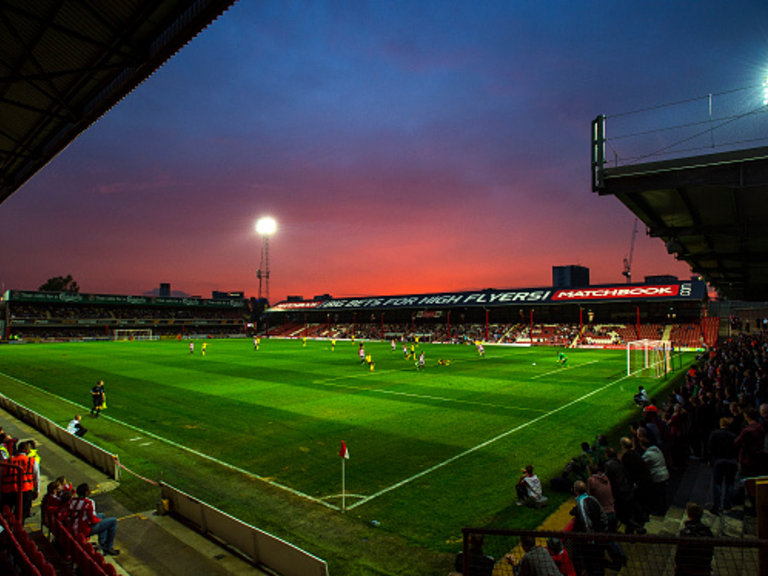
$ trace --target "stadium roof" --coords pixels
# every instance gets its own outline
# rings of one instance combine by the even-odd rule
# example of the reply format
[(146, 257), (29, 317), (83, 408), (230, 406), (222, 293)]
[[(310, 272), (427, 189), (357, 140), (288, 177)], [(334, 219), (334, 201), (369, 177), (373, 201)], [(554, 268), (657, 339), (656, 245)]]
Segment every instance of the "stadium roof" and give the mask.
[(237, 0), (78, 0), (5, 0), (0, 5), (0, 204), (9, 197), (80, 134), (149, 76)]
[(612, 168), (604, 167), (595, 190), (602, 195), (614, 195), (646, 225), (649, 235), (663, 239), (669, 253), (686, 262), (725, 298), (754, 301), (768, 301), (768, 147)]

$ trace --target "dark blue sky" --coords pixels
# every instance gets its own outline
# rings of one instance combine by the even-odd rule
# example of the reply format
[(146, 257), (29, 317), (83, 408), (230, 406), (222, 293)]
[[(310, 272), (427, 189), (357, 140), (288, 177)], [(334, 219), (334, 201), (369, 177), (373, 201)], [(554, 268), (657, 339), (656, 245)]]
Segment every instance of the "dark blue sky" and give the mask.
[[(329, 292), (336, 296), (549, 285), (552, 265), (579, 264), (590, 267), (593, 282), (621, 282), (622, 259), (628, 253), (634, 217), (615, 199), (597, 197), (590, 191), (589, 132), (592, 118), (759, 84), (768, 72), (768, 3), (762, 2), (296, 2), (241, 0), (0, 207), (0, 280), (5, 288), (34, 289), (50, 276), (72, 274), (86, 292), (141, 293), (169, 281), (174, 289), (209, 297), (213, 289), (255, 291), (260, 243), (252, 225), (264, 213), (276, 217), (280, 228), (271, 242), (272, 301), (290, 294), (312, 295)], [(664, 273), (689, 276), (688, 268), (667, 255), (662, 243), (640, 232), (635, 249), (633, 277)], [(626, 130), (706, 118), (708, 103), (702, 98), (680, 108), (661, 109), (654, 117), (633, 117)], [(763, 95), (756, 89), (714, 99), (715, 111), (754, 109)], [(662, 146), (670, 135), (654, 135), (650, 147)], [(750, 131), (750, 124), (730, 127), (735, 136)], [(608, 120), (609, 137), (625, 119)]]

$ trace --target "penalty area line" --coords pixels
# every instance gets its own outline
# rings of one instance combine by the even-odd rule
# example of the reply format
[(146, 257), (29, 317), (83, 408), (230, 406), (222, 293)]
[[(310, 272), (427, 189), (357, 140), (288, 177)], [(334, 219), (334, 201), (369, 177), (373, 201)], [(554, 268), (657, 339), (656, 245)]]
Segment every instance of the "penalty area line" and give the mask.
[(515, 427), (472, 447), (412, 476), (379, 491), (351, 505), (347, 506), (347, 510), (351, 510), (385, 494), (399, 488), (467, 456), (517, 432), (554, 415), (601, 392), (606, 389), (630, 377), (626, 375), (618, 379), (593, 390), (565, 404)]
[(532, 408), (527, 408), (466, 400), (414, 393), (377, 388), (360, 387), (347, 384), (333, 383), (332, 380), (315, 380), (314, 383), (324, 386), (332, 387), (349, 390), (357, 392), (369, 392), (384, 395), (398, 396), (448, 403), (512, 410), (541, 413), (543, 410)]
[(530, 378), (532, 380), (551, 375), (561, 373), (568, 370), (571, 370), (597, 363), (600, 361), (598, 360), (594, 360), (587, 362), (573, 366), (560, 367), (560, 368), (544, 373), (536, 375)]
[[(307, 494), (236, 466), (223, 461), (153, 433), (110, 416), (102, 414), (101, 418), (109, 420), (113, 422), (179, 449), (251, 478), (255, 479), (292, 494), (322, 505), (334, 510), (341, 510), (339, 507)], [(0, 375), (55, 398), (78, 407), (83, 406), (12, 376), (0, 372)], [(128, 439), (128, 441), (135, 441), (135, 439)]]

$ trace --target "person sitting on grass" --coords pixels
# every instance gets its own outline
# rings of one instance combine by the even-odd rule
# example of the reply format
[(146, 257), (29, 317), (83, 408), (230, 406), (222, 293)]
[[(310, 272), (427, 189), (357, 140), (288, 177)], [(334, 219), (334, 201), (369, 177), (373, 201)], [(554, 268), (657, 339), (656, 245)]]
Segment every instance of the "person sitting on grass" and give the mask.
[(533, 465), (529, 464), (522, 470), (523, 473), (516, 485), (516, 491), (518, 499), (517, 506), (543, 507), (547, 503), (548, 499), (543, 496), (543, 492), (541, 482), (536, 474), (535, 475)]
[(88, 430), (82, 425), (81, 420), (82, 416), (78, 414), (70, 421), (67, 427), (67, 432), (79, 437), (83, 437)]
[(647, 394), (643, 386), (639, 386), (638, 391), (634, 396), (634, 402), (639, 408), (643, 409), (649, 405), (650, 405), (650, 399)]

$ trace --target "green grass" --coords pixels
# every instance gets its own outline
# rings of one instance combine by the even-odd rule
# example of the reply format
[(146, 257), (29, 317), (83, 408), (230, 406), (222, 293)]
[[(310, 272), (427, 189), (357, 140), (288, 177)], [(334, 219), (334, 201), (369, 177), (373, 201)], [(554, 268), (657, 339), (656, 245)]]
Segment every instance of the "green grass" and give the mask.
[[(479, 358), (471, 346), (424, 345), (428, 367), (422, 372), (386, 343), (366, 343), (376, 365), (372, 372), (358, 363), (357, 344), (339, 341), (334, 352), (326, 341), (263, 340), (257, 353), (248, 340), (211, 340), (206, 358), (189, 354), (187, 342), (119, 342), (0, 346), (0, 391), (63, 425), (78, 411), (87, 414), (90, 404), (89, 391), (98, 378), (105, 381), (109, 407), (100, 420), (85, 419), (91, 441), (119, 454), (122, 464), (139, 474), (168, 482), (248, 522), (277, 534), (328, 560), (333, 574), (432, 574), (458, 548), (462, 526), (536, 527), (549, 511), (515, 508), (514, 484), (522, 466), (531, 462), (545, 482), (598, 433), (611, 432), (614, 446), (622, 425), (637, 415), (631, 396), (640, 383), (652, 394), (662, 391), (666, 382), (653, 379), (625, 379), (625, 354), (620, 351), (568, 350), (568, 367), (556, 365), (556, 349), (486, 347), (486, 358)], [(141, 481), (127, 475), (121, 489), (124, 499), (137, 507), (154, 505)], [(337, 450), (344, 439), (352, 457), (346, 463), (347, 513), (341, 514), (341, 462)], [(210, 456), (207, 461), (162, 439)], [(225, 462), (245, 473), (223, 469), (217, 462)], [(452, 360), (451, 366), (437, 366), (438, 357)], [(551, 494), (553, 507), (565, 497)]]

